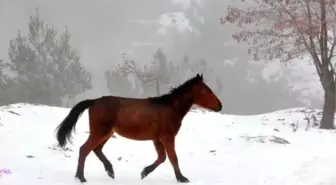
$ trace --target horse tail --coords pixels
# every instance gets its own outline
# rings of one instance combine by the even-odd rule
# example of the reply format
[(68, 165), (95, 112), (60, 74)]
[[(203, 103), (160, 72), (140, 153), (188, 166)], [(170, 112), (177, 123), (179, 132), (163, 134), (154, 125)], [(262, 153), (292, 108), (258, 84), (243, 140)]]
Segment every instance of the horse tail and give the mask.
[(78, 103), (71, 109), (69, 113), (56, 129), (57, 141), (58, 139), (59, 146), (63, 147), (67, 144), (67, 140), (69, 142), (71, 142), (71, 133), (74, 129), (76, 125), (76, 123), (78, 119), (85, 110), (90, 107), (94, 104), (95, 100), (93, 100), (87, 99), (89, 100), (84, 100)]

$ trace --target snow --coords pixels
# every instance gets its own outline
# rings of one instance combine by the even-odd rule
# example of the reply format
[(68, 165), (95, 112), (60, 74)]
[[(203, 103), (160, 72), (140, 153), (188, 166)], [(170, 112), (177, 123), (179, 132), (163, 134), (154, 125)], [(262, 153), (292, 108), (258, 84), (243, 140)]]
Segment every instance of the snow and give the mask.
[[(257, 115), (243, 116), (222, 114), (199, 110), (190, 111), (185, 118), (181, 129), (177, 137), (177, 152), (182, 173), (190, 180), (189, 184), (200, 185), (220, 185), (224, 184), (237, 185), (265, 184), (270, 185), (330, 185), (335, 183), (336, 150), (334, 148), (336, 137), (335, 131), (320, 130), (315, 127), (305, 130), (307, 121), (303, 119), (305, 115), (301, 112), (307, 108), (302, 107)], [(20, 103), (0, 108), (0, 169), (10, 169), (12, 173), (0, 175), (0, 185), (22, 185), (26, 184), (43, 185), (64, 184), (68, 185), (81, 184), (74, 177), (77, 163), (78, 149), (88, 136), (88, 117), (86, 112), (80, 117), (74, 136), (73, 145), (68, 145), (68, 150), (62, 150), (56, 146), (55, 128), (66, 115), (70, 109)], [(90, 153), (86, 161), (85, 174), (89, 184), (101, 185), (106, 184), (124, 185), (143, 184), (177, 184), (169, 159), (144, 179), (140, 181), (140, 173), (144, 167), (152, 163), (156, 158), (156, 153), (151, 141), (133, 141), (116, 135), (116, 138), (111, 138), (105, 146), (103, 151), (112, 163), (115, 171), (116, 179), (110, 179), (105, 172), (102, 164), (94, 154)], [(289, 142), (289, 144), (283, 144), (272, 142), (276, 136)], [(320, 119), (320, 110), (314, 110), (317, 118)], [(292, 124), (300, 126), (294, 133)]]

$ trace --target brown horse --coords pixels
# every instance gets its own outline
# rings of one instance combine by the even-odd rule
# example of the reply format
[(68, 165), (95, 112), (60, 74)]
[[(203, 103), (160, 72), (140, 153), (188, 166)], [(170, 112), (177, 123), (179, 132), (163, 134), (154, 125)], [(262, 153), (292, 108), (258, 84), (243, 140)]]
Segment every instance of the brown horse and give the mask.
[(183, 119), (190, 109), (193, 104), (218, 112), (222, 109), (222, 105), (220, 101), (212, 91), (203, 81), (203, 76), (198, 74), (178, 87), (173, 89), (170, 93), (160, 96), (141, 99), (130, 98), (110, 96), (104, 96), (98, 99), (81, 101), (71, 109), (69, 114), (57, 128), (57, 139), (61, 147), (65, 146), (67, 141), (70, 141), (71, 133), (75, 126), (78, 119), (84, 110), (88, 108), (89, 120), (90, 134), (87, 140), (80, 148), (76, 177), (82, 182), (86, 182), (84, 175), (84, 164), (87, 156), (93, 150), (97, 157), (103, 164), (108, 175), (114, 179), (115, 175), (112, 165), (103, 153), (102, 148), (111, 136), (116, 133), (123, 137), (135, 140), (152, 140), (158, 156), (154, 163), (145, 167), (141, 173), (141, 179), (145, 178), (148, 174), (155, 170), (159, 165), (165, 161), (167, 153), (170, 162), (174, 170), (175, 176), (178, 182), (190, 182), (181, 172), (178, 164), (178, 160), (175, 149), (175, 138), (180, 128)]

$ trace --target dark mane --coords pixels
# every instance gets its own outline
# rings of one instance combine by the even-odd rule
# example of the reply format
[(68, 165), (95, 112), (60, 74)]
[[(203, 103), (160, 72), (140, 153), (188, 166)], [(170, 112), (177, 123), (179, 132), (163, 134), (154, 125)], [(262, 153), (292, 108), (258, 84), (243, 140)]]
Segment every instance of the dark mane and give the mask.
[(164, 104), (168, 103), (176, 96), (183, 94), (192, 87), (195, 83), (204, 81), (203, 80), (203, 75), (201, 75), (197, 74), (197, 75), (184, 82), (184, 83), (179, 86), (171, 88), (171, 90), (167, 93), (160, 96), (153, 97), (149, 97), (148, 100), (149, 100), (153, 103), (158, 104)]

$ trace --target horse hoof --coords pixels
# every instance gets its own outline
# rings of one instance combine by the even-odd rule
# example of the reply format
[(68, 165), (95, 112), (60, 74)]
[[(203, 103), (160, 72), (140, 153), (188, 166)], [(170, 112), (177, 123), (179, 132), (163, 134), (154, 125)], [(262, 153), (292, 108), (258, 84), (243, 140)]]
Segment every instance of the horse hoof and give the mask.
[(190, 182), (189, 179), (183, 176), (180, 177), (176, 180), (180, 183), (189, 183)]
[(83, 177), (76, 176), (77, 180), (78, 178), (81, 183), (86, 183), (88, 181)]
[(112, 172), (107, 172), (108, 176), (112, 178), (113, 179), (115, 179), (115, 174)]
[(147, 170), (143, 170), (141, 173), (141, 179), (143, 179), (149, 174), (145, 171)]
[(146, 167), (142, 170), (141, 175), (141, 179), (143, 179), (149, 175), (153, 170), (154, 169), (150, 167)]
[(86, 183), (87, 181), (85, 178), (81, 179), (79, 177), (79, 181), (82, 183)]

